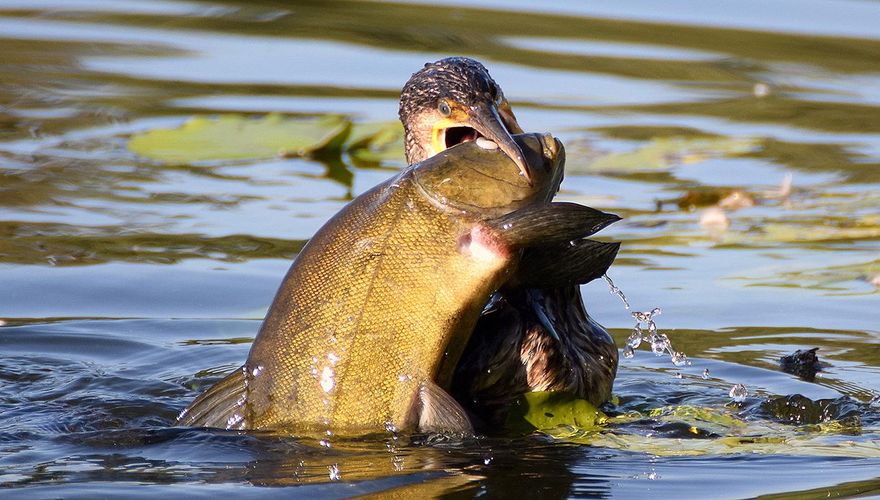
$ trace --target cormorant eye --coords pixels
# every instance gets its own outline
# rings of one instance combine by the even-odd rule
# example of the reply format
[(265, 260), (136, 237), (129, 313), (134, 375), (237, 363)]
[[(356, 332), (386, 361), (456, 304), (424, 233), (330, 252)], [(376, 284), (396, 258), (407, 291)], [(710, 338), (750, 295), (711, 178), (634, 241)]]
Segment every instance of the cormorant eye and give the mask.
[(438, 111), (444, 116), (449, 116), (451, 113), (451, 109), (448, 103), (444, 100), (440, 100), (438, 104)]

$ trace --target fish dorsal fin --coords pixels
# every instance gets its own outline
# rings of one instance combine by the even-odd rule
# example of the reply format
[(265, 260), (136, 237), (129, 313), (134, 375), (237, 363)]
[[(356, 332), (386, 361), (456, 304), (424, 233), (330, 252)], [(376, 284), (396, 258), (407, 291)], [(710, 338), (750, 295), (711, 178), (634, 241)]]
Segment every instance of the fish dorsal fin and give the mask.
[(245, 413), (246, 394), (245, 367), (237, 369), (215, 384), (194, 400), (192, 404), (181, 413), (177, 420), (176, 425), (198, 427), (213, 427), (231, 430), (243, 430), (247, 428)]
[(504, 241), (515, 248), (554, 245), (589, 236), (621, 219), (619, 216), (574, 203), (564, 202), (550, 202), (552, 203), (530, 205), (497, 218), (486, 221), (486, 225), (496, 230)]
[(430, 381), (424, 381), (420, 384), (418, 393), (419, 415), (419, 431), (426, 432), (446, 433), (474, 435), (473, 427), (465, 411), (458, 402), (453, 399), (450, 395), (434, 383)]
[(580, 239), (563, 244), (545, 247), (530, 248), (526, 249), (520, 262), (517, 281), (521, 285), (539, 288), (554, 288), (581, 284), (585, 284), (605, 274), (617, 255), (621, 243), (609, 243), (586, 239)]

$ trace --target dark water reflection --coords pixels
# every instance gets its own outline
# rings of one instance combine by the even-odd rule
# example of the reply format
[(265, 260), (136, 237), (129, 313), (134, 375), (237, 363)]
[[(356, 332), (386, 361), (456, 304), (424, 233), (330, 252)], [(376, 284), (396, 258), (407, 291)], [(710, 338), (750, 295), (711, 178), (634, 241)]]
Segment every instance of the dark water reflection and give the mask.
[[(262, 495), (279, 491), (258, 486), (293, 486), (285, 494), (336, 497), (384, 493), (402, 496), (647, 496), (732, 497), (878, 494), (880, 368), (877, 289), (880, 284), (880, 36), (880, 7), (865, 1), (748, 2), (732, 13), (729, 6), (670, 2), (663, 9), (638, 1), (560, 7), (522, 2), (168, 2), (10, 1), (0, 4), (0, 315), (0, 440), (0, 488), (15, 497)], [(322, 223), (357, 194), (389, 176), (403, 163), (394, 154), (369, 163), (346, 153), (308, 158), (165, 164), (137, 156), (126, 148), (130, 136), (150, 129), (176, 126), (195, 115), (283, 113), (287, 116), (345, 115), (357, 124), (395, 119), (399, 87), (419, 65), (450, 53), (484, 59), (529, 130), (551, 130), (566, 142), (569, 170), (560, 196), (626, 216), (608, 235), (624, 242), (612, 274), (637, 309), (664, 308), (657, 324), (694, 363), (683, 368), (643, 351), (623, 361), (611, 413), (622, 418), (600, 436), (485, 438), (472, 442), (422, 443), (403, 436), (334, 443), (331, 449), (288, 438), (167, 427), (196, 393), (240, 363), (289, 261)], [(584, 287), (590, 311), (623, 342), (632, 326), (628, 315), (600, 282)], [(779, 356), (814, 346), (825, 365), (813, 384), (779, 371)], [(732, 403), (728, 390), (739, 382), (750, 394), (742, 403)]]

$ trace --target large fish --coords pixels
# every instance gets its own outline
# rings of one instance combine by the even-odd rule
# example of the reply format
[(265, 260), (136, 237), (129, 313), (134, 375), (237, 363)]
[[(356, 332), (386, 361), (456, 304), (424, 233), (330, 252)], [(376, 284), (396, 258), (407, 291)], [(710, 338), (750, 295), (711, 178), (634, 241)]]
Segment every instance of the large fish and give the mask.
[[(583, 305), (579, 285), (602, 276), (614, 260), (618, 246), (596, 242), (580, 242), (573, 246), (562, 244), (554, 252), (546, 248), (537, 253), (544, 256), (557, 254), (544, 269), (537, 265), (528, 266), (534, 276), (545, 279), (506, 285), (494, 295), (477, 325), (456, 369), (451, 391), (455, 398), (488, 429), (496, 428), (506, 419), (506, 411), (523, 393), (533, 391), (564, 391), (598, 405), (609, 400), (618, 362), (618, 349), (608, 332), (588, 315)], [(399, 113), (405, 132), (406, 157), (409, 163), (419, 162), (455, 144), (487, 138), (494, 142), (519, 165), (522, 175), (528, 178), (530, 172), (510, 134), (523, 132), (502, 90), (482, 64), (470, 58), (452, 57), (427, 64), (410, 78), (402, 89)]]
[(525, 134), (514, 138), (530, 169), (530, 180), (521, 175), (521, 167), (500, 150), (485, 149), (474, 142), (458, 145), (403, 170), (400, 174), (359, 196), (328, 221), (302, 250), (287, 273), (252, 346), (245, 364), (199, 396), (179, 417), (178, 424), (236, 429), (267, 429), (295, 432), (367, 433), (386, 429), (469, 432), (472, 426), (460, 405), (443, 390), (451, 384), (452, 371), (490, 295), (508, 282), (535, 279), (528, 266), (538, 271), (551, 267), (540, 250), (583, 238), (618, 218), (577, 204), (549, 203), (561, 182), (564, 154), (560, 142), (548, 135)]

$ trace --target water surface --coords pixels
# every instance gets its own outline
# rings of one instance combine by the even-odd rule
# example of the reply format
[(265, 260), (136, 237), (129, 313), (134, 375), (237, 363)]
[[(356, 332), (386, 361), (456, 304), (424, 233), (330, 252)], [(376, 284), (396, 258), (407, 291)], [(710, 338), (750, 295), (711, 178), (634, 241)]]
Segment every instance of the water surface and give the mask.
[[(733, 9), (723, 4), (631, 1), (552, 8), (533, 2), (184, 2), (8, 1), (0, 6), (0, 320), (0, 484), (5, 494), (27, 497), (266, 495), (288, 487), (287, 495), (338, 497), (381, 492), (420, 495), (646, 496), (743, 497), (778, 494), (802, 497), (880, 493), (880, 342), (880, 56), (880, 6), (859, 0), (750, 2)], [(171, 428), (175, 416), (198, 392), (243, 361), (263, 314), (290, 262), (307, 239), (351, 198), (390, 176), (404, 163), (399, 155), (368, 163), (350, 155), (163, 164), (128, 149), (129, 138), (153, 129), (178, 127), (194, 116), (216, 117), (236, 113), (259, 119), (274, 111), (291, 118), (342, 114), (356, 124), (396, 119), (398, 89), (424, 62), (455, 53), (479, 58), (501, 84), (526, 130), (550, 130), (567, 144), (568, 167), (561, 196), (626, 217), (602, 234), (624, 243), (611, 274), (637, 310), (663, 309), (657, 325), (693, 363), (682, 368), (643, 349), (621, 363), (611, 414), (627, 417), (598, 435), (581, 432), (428, 444), (406, 436), (335, 442), (331, 448), (283, 437)], [(583, 287), (588, 310), (623, 343), (634, 322), (603, 282)], [(778, 371), (779, 356), (815, 346), (826, 366), (812, 383)], [(745, 385), (749, 396), (735, 403), (728, 393), (735, 383)]]

